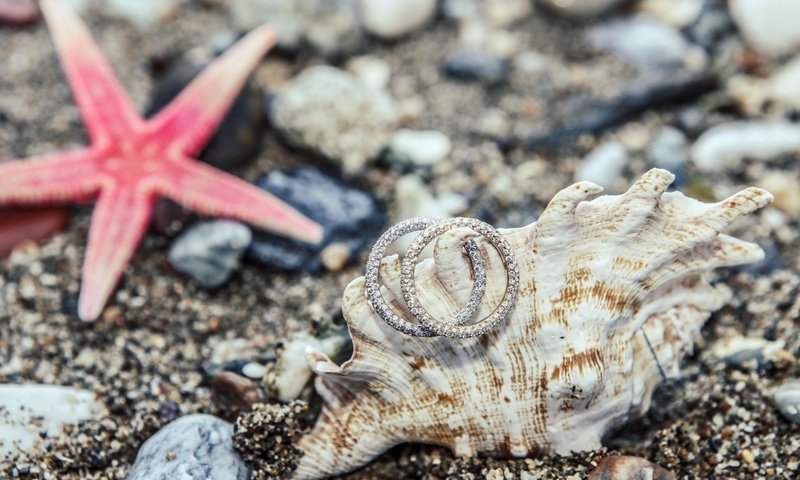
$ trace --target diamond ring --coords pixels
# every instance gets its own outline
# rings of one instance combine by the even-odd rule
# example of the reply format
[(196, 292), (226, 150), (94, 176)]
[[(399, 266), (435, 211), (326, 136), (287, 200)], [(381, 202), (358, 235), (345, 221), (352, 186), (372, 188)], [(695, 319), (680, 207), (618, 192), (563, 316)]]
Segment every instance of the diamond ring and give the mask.
[[(482, 335), (499, 323), (512, 308), (517, 291), (519, 274), (513, 252), (508, 241), (491, 226), (477, 219), (463, 218), (441, 219), (415, 218), (398, 223), (381, 236), (370, 254), (365, 274), (367, 299), (377, 314), (392, 327), (408, 335), (417, 336), (433, 336), (438, 335), (456, 338), (464, 338)], [(465, 242), (464, 249), (471, 262), (475, 280), (467, 303), (452, 317), (443, 321), (433, 319), (420, 303), (416, 295), (414, 273), (419, 254), (433, 239), (454, 228), (468, 228), (485, 237), (499, 253), (507, 273), (506, 289), (502, 300), (492, 314), (476, 323), (465, 325), (479, 308), (486, 288), (486, 263), (475, 240)], [(410, 322), (402, 318), (390, 308), (381, 294), (379, 280), (380, 265), (386, 249), (397, 238), (415, 231), (424, 231), (410, 246), (401, 268), (401, 286), (403, 299), (417, 323)]]

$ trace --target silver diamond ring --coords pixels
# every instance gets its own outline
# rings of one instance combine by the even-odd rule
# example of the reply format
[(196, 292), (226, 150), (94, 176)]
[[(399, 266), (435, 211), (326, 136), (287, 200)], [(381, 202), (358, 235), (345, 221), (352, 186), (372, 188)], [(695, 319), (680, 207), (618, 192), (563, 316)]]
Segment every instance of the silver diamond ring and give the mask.
[[(381, 236), (370, 254), (365, 274), (367, 299), (377, 314), (392, 327), (408, 335), (417, 336), (432, 336), (439, 335), (457, 338), (464, 338), (482, 335), (502, 320), (513, 306), (518, 287), (519, 274), (511, 246), (493, 227), (476, 219), (464, 218), (443, 219), (415, 218), (398, 223)], [(465, 325), (480, 306), (486, 287), (486, 265), (479, 248), (473, 240), (465, 242), (464, 248), (471, 262), (475, 278), (472, 291), (467, 302), (456, 315), (444, 321), (433, 319), (420, 303), (416, 295), (414, 273), (419, 254), (431, 240), (454, 228), (468, 228), (487, 238), (500, 255), (507, 273), (506, 291), (500, 303), (491, 315), (473, 324)], [(418, 323), (409, 322), (398, 315), (388, 306), (380, 291), (379, 276), (380, 265), (386, 249), (394, 240), (408, 233), (425, 230), (411, 245), (401, 266), (401, 286), (404, 300), (409, 310)]]

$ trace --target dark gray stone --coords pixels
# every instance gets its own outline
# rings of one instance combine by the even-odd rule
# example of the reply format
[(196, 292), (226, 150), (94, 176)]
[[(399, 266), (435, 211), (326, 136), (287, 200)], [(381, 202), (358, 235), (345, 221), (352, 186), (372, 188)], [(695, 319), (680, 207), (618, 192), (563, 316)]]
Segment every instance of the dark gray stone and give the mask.
[(217, 220), (194, 225), (182, 233), (173, 243), (169, 251), (168, 260), (175, 268), (189, 276), (200, 285), (206, 288), (214, 288), (224, 284), (239, 265), (241, 259), (250, 244), (252, 237), (250, 229), (241, 223), (227, 220)]
[[(243, 164), (252, 159), (257, 149), (260, 138), (260, 132), (264, 124), (262, 92), (253, 82), (248, 82), (237, 97), (214, 135), (198, 156), (201, 160), (222, 169), (229, 169)], [(167, 70), (155, 87), (146, 116), (151, 117), (163, 108), (191, 82), (203, 68), (204, 64), (190, 63), (184, 61), (175, 64)]]
[(479, 51), (464, 51), (452, 54), (447, 57), (444, 62), (443, 69), (444, 73), (450, 78), (463, 81), (476, 81), (490, 85), (502, 83), (507, 79), (510, 67), (507, 61), (488, 53)]
[(357, 256), (376, 236), (385, 223), (385, 216), (376, 200), (368, 193), (348, 185), (311, 167), (305, 167), (287, 171), (274, 171), (256, 183), (259, 187), (273, 194), (322, 226), (325, 232), (324, 240), (317, 246), (262, 232), (256, 232), (248, 253), (248, 258), (272, 267), (288, 271), (318, 271), (323, 268), (318, 254), (328, 245), (334, 242), (344, 243), (351, 253), (350, 258)]
[(232, 440), (233, 428), (231, 424), (211, 415), (195, 414), (182, 417), (167, 425), (147, 440), (140, 449), (127, 480), (247, 480), (251, 477), (249, 468), (234, 449)]

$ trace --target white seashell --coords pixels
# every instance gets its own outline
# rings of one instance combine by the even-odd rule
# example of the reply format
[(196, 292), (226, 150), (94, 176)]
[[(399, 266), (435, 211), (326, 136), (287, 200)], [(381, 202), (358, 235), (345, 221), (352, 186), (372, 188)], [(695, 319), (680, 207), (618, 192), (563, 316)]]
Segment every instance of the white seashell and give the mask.
[[(295, 478), (319, 478), (354, 470), (399, 443), (418, 442), (448, 446), (458, 455), (489, 454), (520, 457), (543, 451), (563, 453), (599, 448), (604, 433), (648, 409), (654, 387), (665, 377), (678, 376), (680, 358), (693, 348), (693, 339), (708, 316), (725, 302), (725, 294), (709, 285), (705, 275), (714, 268), (758, 261), (764, 254), (758, 246), (718, 233), (732, 221), (766, 205), (773, 197), (763, 189), (749, 188), (719, 203), (705, 204), (676, 192), (664, 193), (675, 176), (658, 168), (647, 173), (623, 195), (584, 200), (602, 189), (589, 182), (580, 182), (558, 193), (536, 223), (525, 227), (500, 231), (512, 245), (519, 265), (520, 288), (514, 308), (504, 322), (484, 336), (466, 339), (409, 337), (394, 330), (375, 314), (365, 298), (364, 277), (354, 280), (344, 292), (343, 309), (355, 347), (352, 358), (339, 367), (319, 352), (309, 352), (308, 359), (318, 377), (315, 385), (325, 404), (315, 427), (297, 443), (303, 453)], [(476, 319), (491, 313), (504, 292), (505, 275), (499, 255), (484, 240), (468, 230), (458, 229), (441, 236), (435, 246), (434, 257), (418, 264), (416, 276), (419, 299), (436, 318), (448, 318), (459, 310), (473, 288), (462, 246), (466, 239), (475, 238), (483, 251), (488, 272), (488, 286)], [(408, 320), (399, 292), (400, 262), (395, 255), (384, 259), (381, 269), (386, 300)]]

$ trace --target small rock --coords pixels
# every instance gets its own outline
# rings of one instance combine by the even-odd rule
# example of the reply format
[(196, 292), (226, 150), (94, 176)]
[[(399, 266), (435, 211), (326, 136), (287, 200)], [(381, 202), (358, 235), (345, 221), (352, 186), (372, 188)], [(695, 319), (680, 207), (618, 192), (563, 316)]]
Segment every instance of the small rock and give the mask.
[(774, 341), (770, 341), (760, 337), (746, 337), (739, 335), (734, 335), (722, 338), (715, 343), (711, 350), (711, 354), (718, 360), (733, 366), (739, 366), (748, 361), (755, 360), (760, 363), (770, 360), (779, 351), (785, 346), (785, 342), (781, 340)]
[(578, 20), (588, 19), (601, 16), (610, 13), (630, 0), (572, 0), (568, 1), (560, 0), (537, 0), (538, 4), (547, 10), (559, 16), (571, 19)]
[(800, 45), (800, 30), (796, 21), (800, 16), (800, 3), (795, 0), (730, 0), (728, 4), (733, 19), (749, 43), (763, 53), (777, 55), (794, 52)]
[(252, 235), (250, 229), (241, 223), (227, 220), (215, 220), (194, 225), (181, 234), (173, 243), (169, 251), (168, 258), (173, 267), (189, 276), (200, 285), (205, 288), (214, 288), (223, 285), (238, 267), (241, 259), (251, 242)]
[(385, 217), (375, 199), (368, 193), (350, 186), (311, 167), (285, 171), (273, 171), (258, 182), (258, 186), (276, 196), (322, 226), (326, 235), (320, 245), (312, 245), (257, 231), (248, 253), (249, 258), (266, 265), (288, 271), (320, 271), (323, 266), (318, 254), (331, 243), (342, 243), (348, 246), (350, 257), (356, 257), (373, 239), (385, 223)]
[(766, 160), (785, 153), (800, 151), (800, 126), (786, 122), (742, 121), (722, 124), (708, 130), (699, 137), (691, 149), (690, 155), (699, 170), (707, 172), (719, 172), (737, 167), (743, 158), (750, 158), (758, 160)]
[(446, 18), (457, 21), (475, 20), (488, 23), (495, 27), (504, 28), (530, 15), (532, 8), (530, 0), (505, 0), (501, 2), (488, 2), (481, 0), (444, 0), (443, 5), (443, 11)]
[(800, 85), (800, 57), (797, 57), (771, 76), (769, 83), (769, 96), (786, 107), (796, 109), (800, 109), (800, 88), (797, 87)]
[(334, 272), (338, 272), (345, 266), (351, 257), (350, 253), (350, 249), (347, 244), (339, 242), (334, 242), (323, 249), (320, 253), (320, 259), (327, 271)]
[(16, 26), (25, 26), (37, 23), (40, 17), (40, 13), (35, 0), (0, 0), (0, 24)]
[(333, 57), (351, 53), (363, 43), (363, 36), (358, 19), (358, 0), (233, 0), (228, 4), (234, 24), (239, 30), (248, 31), (262, 24), (269, 24), (278, 31), (279, 47), (289, 50), (295, 50), (306, 44), (316, 52), (327, 57)]
[(796, 423), (800, 424), (800, 380), (793, 380), (785, 383), (778, 388), (773, 394), (773, 398), (777, 408), (786, 418)]
[(75, 388), (45, 385), (21, 385), (9, 384), (0, 386), (0, 460), (19, 449), (33, 455), (41, 448), (41, 439), (59, 434), (63, 425), (73, 425), (85, 420), (102, 417), (107, 414), (105, 407), (100, 404), (92, 392)]
[(153, 215), (152, 224), (155, 230), (162, 235), (169, 237), (173, 237), (182, 231), (195, 218), (193, 213), (184, 207), (166, 198), (160, 198), (156, 203)]
[(365, 85), (374, 90), (385, 90), (390, 80), (391, 72), (389, 64), (381, 58), (371, 55), (364, 55), (350, 60), (347, 64), (347, 70)]
[[(466, 210), (468, 206), (467, 200), (461, 195), (447, 191), (441, 191), (435, 196), (418, 175), (411, 174), (401, 177), (397, 182), (395, 188), (395, 197), (397, 204), (397, 210), (394, 223), (410, 218), (423, 216), (434, 218), (449, 218)], [(397, 253), (405, 252), (413, 240), (412, 236), (403, 236), (396, 240), (387, 251)], [(423, 252), (422, 256), (428, 256), (432, 247), (432, 243)]]
[(371, 34), (386, 39), (394, 39), (410, 33), (420, 28), (429, 22), (436, 13), (437, 0), (406, 0), (402, 1), (388, 0), (359, 0), (361, 26)]
[(679, 130), (673, 127), (665, 127), (655, 135), (647, 150), (647, 156), (653, 166), (666, 169), (672, 171), (678, 171), (684, 168), (688, 160), (688, 149), (687, 140), (684, 134)]
[(278, 349), (276, 362), (268, 370), (265, 380), (268, 395), (282, 402), (287, 402), (298, 398), (311, 378), (313, 373), (308, 364), (307, 357), (309, 351), (321, 353), (329, 357), (335, 356), (343, 347), (349, 343), (349, 338), (345, 335), (335, 335), (320, 339), (305, 332), (299, 332), (290, 340), (284, 343), (282, 347)]
[(445, 134), (432, 130), (420, 131), (401, 129), (394, 133), (390, 142), (389, 149), (387, 154), (390, 161), (402, 164), (411, 163), (418, 166), (432, 166), (442, 160), (449, 154), (452, 147), (450, 140)]
[(233, 447), (233, 425), (211, 415), (195, 414), (182, 417), (168, 424), (146, 441), (140, 448), (127, 480), (173, 480), (177, 479), (206, 480), (249, 480), (251, 471)]
[(397, 116), (392, 99), (387, 93), (368, 88), (350, 74), (334, 67), (320, 65), (307, 68), (294, 78), (288, 87), (270, 103), (269, 114), (272, 123), (291, 144), (316, 151), (340, 164), (347, 174), (359, 173), (371, 159), (375, 158), (387, 144), (397, 124)]
[(621, 176), (624, 169), (629, 162), (628, 154), (624, 146), (618, 142), (609, 142), (596, 147), (583, 161), (581, 165), (576, 171), (575, 176), (575, 181), (588, 181), (593, 182), (605, 189), (611, 189)]
[(796, 218), (800, 217), (800, 180), (796, 174), (784, 171), (774, 170), (766, 173), (759, 179), (758, 185), (773, 194), (774, 198), (773, 205), (782, 210), (790, 216)]
[(215, 376), (211, 382), (212, 396), (216, 405), (226, 412), (236, 413), (248, 410), (255, 404), (262, 400), (260, 392), (256, 383), (249, 379), (232, 372), (224, 371)]
[(688, 26), (694, 22), (699, 16), (704, 6), (704, 0), (644, 0), (637, 5), (640, 11), (676, 28), (683, 28)]
[(508, 62), (492, 54), (480, 51), (471, 50), (454, 53), (450, 55), (444, 60), (443, 71), (449, 77), (456, 80), (467, 81), (477, 81), (489, 85), (494, 85), (504, 82), (507, 78), (510, 70)]
[(675, 480), (675, 475), (662, 467), (647, 460), (642, 458), (631, 456), (611, 456), (601, 459), (596, 468), (589, 473), (588, 480)]
[(262, 379), (266, 372), (266, 367), (262, 364), (258, 362), (247, 362), (241, 369), (242, 374), (248, 378), (257, 380)]
[(107, 10), (113, 15), (129, 21), (134, 25), (143, 30), (149, 29), (166, 18), (176, 13), (180, 0), (138, 0), (134, 1), (126, 0), (107, 0)]
[[(252, 159), (256, 152), (264, 122), (262, 104), (262, 92), (251, 80), (238, 95), (216, 132), (199, 155), (199, 159), (217, 167), (228, 170), (241, 165)], [(166, 71), (155, 87), (146, 116), (151, 117), (163, 108), (187, 86), (203, 68), (202, 64), (178, 62)]]
[(637, 16), (628, 18), (611, 20), (593, 27), (587, 33), (589, 42), (594, 48), (611, 53), (634, 65), (650, 67), (672, 68), (684, 66), (686, 57), (695, 54), (696, 49), (692, 47), (679, 31), (669, 26), (644, 16)]
[(4, 258), (9, 255), (16, 246), (26, 241), (37, 242), (48, 238), (64, 229), (69, 222), (70, 214), (68, 209), (56, 207), (50, 208), (38, 208), (34, 209), (28, 208), (7, 210), (7, 209), (0, 210), (0, 259)]

